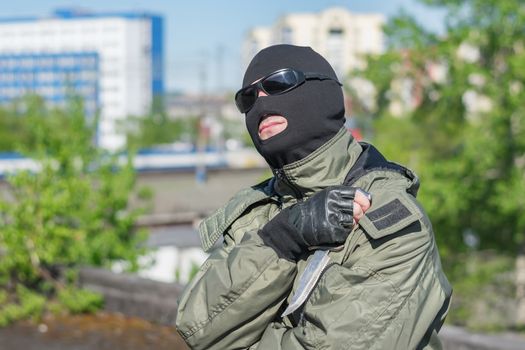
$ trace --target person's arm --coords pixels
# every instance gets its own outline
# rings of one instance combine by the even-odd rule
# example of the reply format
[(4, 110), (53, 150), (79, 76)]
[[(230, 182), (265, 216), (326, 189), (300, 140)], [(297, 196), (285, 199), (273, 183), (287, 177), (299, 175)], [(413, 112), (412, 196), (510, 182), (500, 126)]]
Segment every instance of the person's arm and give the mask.
[[(294, 315), (295, 326), (288, 325), (284, 322), (274, 322), (268, 326), (259, 343), (252, 349), (263, 350), (343, 349), (414, 349), (422, 345), (426, 338), (436, 334), (446, 313), (446, 306), (451, 290), (442, 272), (430, 225), (426, 217), (416, 216), (415, 205), (409, 208), (391, 205), (392, 211), (387, 211), (375, 221), (366, 216), (361, 222), (371, 233), (361, 229), (355, 230), (355, 237), (350, 237), (351, 253), (343, 265), (333, 264), (325, 272), (300, 313)], [(405, 218), (404, 222), (395, 222), (384, 232), (375, 228), (374, 223), (381, 227), (381, 220), (395, 212), (400, 213), (397, 218)], [(410, 199), (405, 198), (399, 203), (409, 205)], [(408, 211), (415, 215), (406, 217)], [(371, 213), (372, 219), (374, 211), (372, 206)]]
[(180, 301), (176, 325), (178, 331), (189, 346), (195, 349), (214, 349), (247, 348), (258, 341), (266, 328), (277, 316), (277, 312), (291, 290), (297, 269), (295, 261), (313, 245), (332, 244), (344, 241), (349, 233), (349, 229), (368, 207), (370, 202), (362, 192), (356, 202), (356, 209), (353, 209), (355, 189), (344, 186), (325, 189), (310, 199), (283, 210), (269, 221), (262, 229), (235, 236), (243, 236), (237, 243), (226, 234), (226, 245), (212, 254), (190, 285), (186, 288)]
[(255, 232), (250, 232), (245, 234), (241, 242), (236, 244), (226, 235), (227, 244), (211, 254), (195, 278), (185, 290), (180, 301), (176, 323), (177, 330), (192, 349), (240, 349), (247, 348), (259, 340), (265, 328), (274, 319), (278, 309), (289, 294), (296, 272), (296, 264), (279, 258), (272, 249), (264, 245)]

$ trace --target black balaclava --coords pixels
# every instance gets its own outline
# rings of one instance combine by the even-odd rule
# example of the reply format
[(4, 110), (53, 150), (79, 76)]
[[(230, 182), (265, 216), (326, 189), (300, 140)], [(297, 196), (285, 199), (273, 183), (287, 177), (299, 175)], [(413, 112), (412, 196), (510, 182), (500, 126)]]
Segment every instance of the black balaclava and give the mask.
[[(246, 123), (248, 131), (257, 149), (272, 168), (277, 169), (307, 156), (333, 137), (344, 126), (344, 104), (342, 90), (336, 81), (330, 80), (308, 80), (300, 86), (286, 93), (278, 95), (259, 97), (253, 106), (246, 114)], [(335, 72), (327, 61), (320, 55), (309, 47), (302, 47), (290, 45), (275, 45), (262, 50), (253, 58), (246, 71), (243, 81), (243, 88), (259, 79), (279, 69), (290, 68), (310, 73), (318, 73), (337, 79)], [(274, 114), (281, 115), (287, 119), (288, 124), (286, 129), (280, 133), (266, 140), (260, 140), (258, 136), (258, 128), (263, 115)]]

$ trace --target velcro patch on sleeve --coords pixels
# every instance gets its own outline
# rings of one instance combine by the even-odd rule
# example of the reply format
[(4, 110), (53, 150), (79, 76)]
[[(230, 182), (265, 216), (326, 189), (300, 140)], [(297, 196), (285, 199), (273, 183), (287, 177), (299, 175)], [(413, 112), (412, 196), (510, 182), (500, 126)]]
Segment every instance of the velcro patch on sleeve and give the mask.
[(407, 207), (404, 206), (399, 199), (396, 198), (383, 206), (367, 214), (367, 215), (377, 230), (381, 230), (386, 228), (397, 223), (402, 220), (410, 216), (410, 212)]
[(396, 232), (406, 227), (412, 223), (418, 220), (422, 217), (422, 213), (414, 202), (406, 195), (397, 196), (381, 196), (379, 202), (374, 200), (372, 208), (360, 219), (359, 224), (372, 238), (377, 239)]
[(218, 209), (210, 216), (199, 224), (199, 233), (203, 249), (205, 252), (209, 252), (217, 241), (234, 221), (239, 218), (248, 207), (269, 197), (269, 195), (261, 189), (254, 186), (240, 191), (224, 206)]

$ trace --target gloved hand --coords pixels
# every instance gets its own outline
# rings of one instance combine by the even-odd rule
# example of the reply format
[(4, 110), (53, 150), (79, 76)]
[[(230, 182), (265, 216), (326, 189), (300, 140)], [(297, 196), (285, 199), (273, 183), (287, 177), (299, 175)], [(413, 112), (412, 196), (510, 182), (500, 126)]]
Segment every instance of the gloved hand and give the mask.
[(342, 185), (327, 188), (317, 193), (307, 200), (296, 204), (288, 208), (284, 209), (265, 225), (258, 233), (266, 245), (272, 247), (280, 257), (296, 262), (309, 248), (320, 246), (338, 245), (344, 243), (355, 223), (354, 200), (357, 191), (362, 191), (368, 203), (357, 206), (361, 211), (360, 216), (370, 205), (370, 196), (365, 192), (357, 188)]

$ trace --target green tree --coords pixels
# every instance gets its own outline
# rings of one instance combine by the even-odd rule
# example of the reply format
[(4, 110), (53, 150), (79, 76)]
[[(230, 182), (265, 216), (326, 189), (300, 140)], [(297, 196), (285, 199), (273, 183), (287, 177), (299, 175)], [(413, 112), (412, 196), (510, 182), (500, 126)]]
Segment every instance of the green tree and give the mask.
[(46, 310), (68, 309), (73, 312), (90, 311), (100, 306), (101, 298), (89, 292), (76, 289), (74, 278), (76, 269), (83, 265), (89, 265), (109, 267), (114, 261), (126, 261), (130, 269), (137, 268), (137, 258), (142, 252), (141, 243), (144, 238), (144, 232), (134, 232), (134, 223), (141, 209), (131, 210), (127, 205), (134, 186), (135, 176), (130, 157), (119, 157), (102, 151), (94, 146), (97, 118), (86, 118), (82, 101), (73, 97), (64, 109), (48, 109), (40, 98), (32, 97), (24, 103), (26, 126), (34, 143), (33, 147), (25, 149), (24, 153), (38, 163), (38, 171), (21, 171), (7, 177), (10, 188), (7, 196), (0, 200), (0, 289), (5, 297), (0, 299), (0, 324), (5, 324), (14, 320), (40, 314)]
[[(421, 0), (422, 3), (446, 10), (446, 32), (438, 36), (427, 31), (410, 16), (402, 14), (389, 22), (385, 29), (388, 45), (387, 53), (369, 58), (367, 69), (358, 74), (375, 85), (374, 108), (365, 111), (374, 116), (374, 139), (390, 157), (409, 164), (416, 169), (423, 182), (420, 198), (431, 215), (445, 266), (453, 280), (465, 275), (465, 266), (458, 259), (473, 249), (483, 250), (490, 249), (519, 258), (525, 248), (525, 176), (525, 91), (525, 7), (521, 0)], [(525, 324), (525, 281), (518, 280), (518, 296), (521, 300), (521, 322)], [(359, 93), (354, 87), (353, 93), (357, 100)]]
[(147, 148), (158, 145), (171, 143), (183, 139), (195, 143), (197, 138), (199, 117), (190, 117), (175, 120), (170, 119), (163, 105), (162, 99), (156, 98), (153, 103), (149, 113), (144, 116), (132, 116), (126, 119), (121, 126), (127, 136), (127, 140), (128, 148), (133, 149)]
[(22, 144), (30, 148), (34, 141), (31, 140), (30, 133), (27, 127), (26, 119), (24, 113), (18, 109), (21, 103), (18, 101), (8, 106), (4, 106), (0, 107), (0, 152), (10, 152), (17, 151)]

